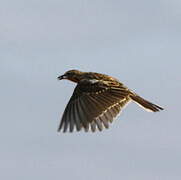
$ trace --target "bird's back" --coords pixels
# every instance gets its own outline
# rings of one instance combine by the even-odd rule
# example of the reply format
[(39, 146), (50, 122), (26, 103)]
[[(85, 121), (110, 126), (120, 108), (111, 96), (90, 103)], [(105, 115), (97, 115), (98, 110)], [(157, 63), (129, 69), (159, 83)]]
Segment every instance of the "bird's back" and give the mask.
[(119, 83), (120, 83), (119, 80), (116, 79), (116, 78), (109, 76), (105, 74), (98, 73), (92, 72), (88, 72), (84, 74), (84, 78), (94, 79), (104, 81), (113, 81)]

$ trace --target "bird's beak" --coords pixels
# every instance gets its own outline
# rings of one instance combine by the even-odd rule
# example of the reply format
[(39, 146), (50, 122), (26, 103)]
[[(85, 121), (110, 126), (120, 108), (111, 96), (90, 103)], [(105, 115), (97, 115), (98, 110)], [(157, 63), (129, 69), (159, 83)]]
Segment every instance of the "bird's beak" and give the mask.
[(67, 76), (66, 75), (62, 75), (56, 78), (59, 80), (66, 79), (67, 79)]

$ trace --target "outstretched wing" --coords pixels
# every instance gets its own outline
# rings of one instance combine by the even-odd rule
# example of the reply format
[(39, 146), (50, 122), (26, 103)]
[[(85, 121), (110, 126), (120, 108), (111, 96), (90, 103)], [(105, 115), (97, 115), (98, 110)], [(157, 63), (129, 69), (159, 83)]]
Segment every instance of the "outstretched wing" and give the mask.
[(69, 129), (70, 132), (74, 132), (73, 131), (76, 126), (77, 131), (80, 131), (83, 127), (87, 132), (90, 128), (93, 132), (97, 129), (101, 131), (103, 127), (108, 128), (110, 123), (112, 122), (114, 118), (118, 115), (120, 111), (124, 106), (126, 104), (130, 101), (129, 95), (130, 91), (125, 87), (121, 84), (110, 81), (90, 80), (83, 80), (78, 83), (75, 89), (72, 96), (69, 101), (64, 111), (58, 131), (63, 130), (64, 133)]

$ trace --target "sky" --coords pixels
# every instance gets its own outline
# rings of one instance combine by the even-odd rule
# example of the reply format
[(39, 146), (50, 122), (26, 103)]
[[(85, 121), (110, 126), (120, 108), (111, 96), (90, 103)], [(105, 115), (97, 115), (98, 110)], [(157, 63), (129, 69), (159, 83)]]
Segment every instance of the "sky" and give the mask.
[[(91, 0), (31, 0), (27, 1), (21, 0), (0, 1), (0, 80), (1, 84), (0, 103), (0, 117), (1, 121), (0, 132), (0, 178), (8, 180), (13, 179), (23, 180), (42, 179), (47, 180), (74, 179), (85, 180), (99, 179), (109, 180), (113, 179), (136, 180), (181, 180), (181, 125), (180, 110), (181, 104), (180, 100), (181, 84), (181, 49), (181, 0), (175, 0), (129, 0), (125, 1)], [(112, 123), (110, 128), (101, 132), (93, 133), (77, 132), (64, 134), (57, 131), (61, 116), (75, 86), (72, 82), (64, 81), (58, 82), (56, 77), (71, 69), (78, 69), (82, 71), (90, 71), (108, 74), (117, 78), (127, 86), (143, 97), (165, 108), (161, 113), (148, 113), (133, 103), (128, 105), (121, 115)]]

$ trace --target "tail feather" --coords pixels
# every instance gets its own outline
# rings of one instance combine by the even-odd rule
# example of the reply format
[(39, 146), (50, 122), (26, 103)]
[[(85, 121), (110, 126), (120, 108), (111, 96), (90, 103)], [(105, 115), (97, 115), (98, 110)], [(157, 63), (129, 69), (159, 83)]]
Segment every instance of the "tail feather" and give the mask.
[(157, 111), (163, 110), (163, 108), (148, 101), (137, 95), (131, 95), (131, 97), (130, 95), (131, 99), (140, 105), (147, 110), (154, 112), (158, 112)]

